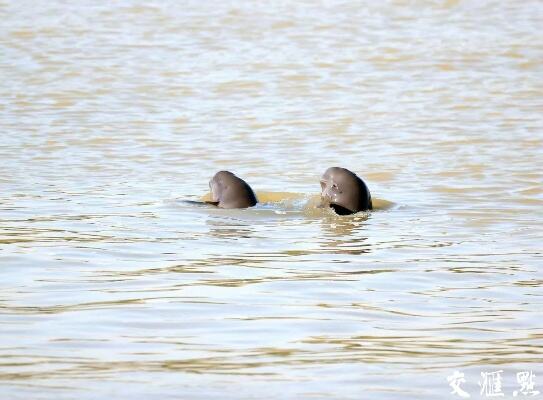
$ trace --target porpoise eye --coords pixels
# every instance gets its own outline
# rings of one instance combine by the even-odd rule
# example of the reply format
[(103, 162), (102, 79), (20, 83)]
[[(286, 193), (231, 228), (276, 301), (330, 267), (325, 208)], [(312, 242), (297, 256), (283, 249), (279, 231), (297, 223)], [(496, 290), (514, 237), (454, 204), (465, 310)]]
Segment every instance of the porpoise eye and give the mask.
[(333, 184), (333, 188), (340, 194), (344, 193), (339, 189), (339, 188), (337, 184)]

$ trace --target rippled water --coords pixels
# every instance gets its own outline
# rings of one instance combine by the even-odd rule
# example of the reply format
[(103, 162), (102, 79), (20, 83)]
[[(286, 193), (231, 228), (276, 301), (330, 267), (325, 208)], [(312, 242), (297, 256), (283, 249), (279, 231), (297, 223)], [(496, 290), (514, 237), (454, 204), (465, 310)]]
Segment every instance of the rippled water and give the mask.
[[(0, 391), (2, 399), (208, 398), (255, 399), (420, 399), (455, 398), (446, 379), (456, 371), (466, 374), (462, 388), (480, 399), (482, 372), (502, 371), (504, 397), (512, 397), (518, 371), (534, 371), (536, 388), (543, 392), (542, 265), (543, 145), (543, 4), (538, 1), (487, 1), (301, 2), (131, 1), (119, 2), (0, 1), (0, 265)], [(374, 198), (394, 203), (368, 214), (343, 217), (312, 210), (310, 199), (319, 192), (319, 175), (330, 165), (346, 166), (364, 177)], [(205, 195), (208, 181), (218, 169), (231, 169), (259, 191), (264, 204), (248, 210), (224, 210), (184, 203)]]

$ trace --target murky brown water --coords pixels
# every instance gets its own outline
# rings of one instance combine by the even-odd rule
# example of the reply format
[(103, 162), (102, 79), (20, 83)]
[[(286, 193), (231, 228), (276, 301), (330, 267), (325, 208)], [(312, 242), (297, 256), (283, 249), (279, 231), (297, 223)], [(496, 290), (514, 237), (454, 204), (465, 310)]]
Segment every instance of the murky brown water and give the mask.
[[(454, 398), (446, 378), (457, 371), (465, 374), (464, 390), (479, 399), (481, 373), (501, 370), (506, 399), (518, 388), (516, 373), (534, 371), (536, 388), (543, 392), (542, 266), (543, 146), (543, 3), (536, 1), (345, 2), (335, 0), (318, 2), (180, 2), (0, 1), (0, 283), (0, 392), (2, 399), (264, 399), (421, 399)], [(395, 203), (366, 215), (340, 217), (308, 209), (309, 198), (319, 192), (319, 175), (333, 164), (348, 167), (365, 178), (375, 198)], [(249, 210), (220, 210), (183, 203), (206, 194), (208, 180), (218, 169), (230, 169), (251, 183), (266, 203)]]

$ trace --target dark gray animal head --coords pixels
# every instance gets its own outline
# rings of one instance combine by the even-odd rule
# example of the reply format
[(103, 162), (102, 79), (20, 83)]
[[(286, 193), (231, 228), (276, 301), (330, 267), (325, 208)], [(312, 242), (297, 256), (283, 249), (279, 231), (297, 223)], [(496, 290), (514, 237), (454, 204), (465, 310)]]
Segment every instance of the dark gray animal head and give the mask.
[(327, 169), (321, 178), (321, 196), (324, 204), (328, 204), (337, 214), (344, 215), (372, 209), (372, 204), (370, 192), (363, 180), (354, 173), (349, 170), (338, 167), (332, 167)]
[(209, 184), (212, 194), (212, 201), (207, 202), (222, 208), (245, 208), (254, 206), (257, 202), (257, 199), (251, 187), (242, 179), (228, 171), (218, 171), (210, 181)]

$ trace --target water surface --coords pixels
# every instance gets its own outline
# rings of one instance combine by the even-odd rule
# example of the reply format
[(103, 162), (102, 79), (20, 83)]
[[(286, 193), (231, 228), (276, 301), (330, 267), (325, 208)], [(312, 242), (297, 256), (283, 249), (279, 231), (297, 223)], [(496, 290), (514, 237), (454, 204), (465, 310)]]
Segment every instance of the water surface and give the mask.
[[(48, 2), (0, 1), (0, 233), (0, 392), (5, 399), (206, 399), (218, 397), (229, 399), (421, 399), (454, 398), (446, 378), (456, 371), (466, 374), (465, 390), (479, 398), (481, 372), (502, 371), (504, 397), (512, 397), (518, 371), (534, 371), (536, 387), (543, 391), (542, 271), (543, 141), (543, 5), (537, 1), (393, 1), (365, 4), (338, 1), (220, 2), (214, 1), (102, 2), (53, 0)], [(319, 193), (319, 175), (333, 165), (350, 168), (364, 178), (375, 198), (395, 203), (392, 207), (346, 217), (306, 211), (287, 194), (309, 198)], [(253, 210), (223, 210), (185, 204), (206, 194), (208, 180), (220, 169), (232, 170), (261, 192), (280, 194)]]

